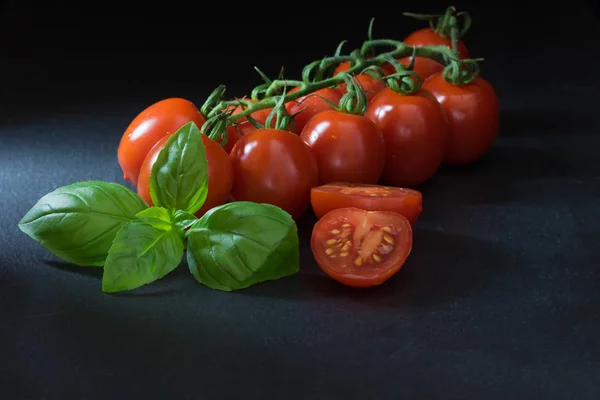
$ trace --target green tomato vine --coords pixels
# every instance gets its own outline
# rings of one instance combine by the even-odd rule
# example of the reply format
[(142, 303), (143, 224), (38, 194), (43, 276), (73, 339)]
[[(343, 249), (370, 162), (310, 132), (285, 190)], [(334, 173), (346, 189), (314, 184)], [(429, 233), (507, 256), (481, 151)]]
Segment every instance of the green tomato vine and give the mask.
[[(410, 46), (401, 41), (390, 39), (372, 39), (372, 19), (369, 28), (368, 39), (363, 44), (360, 49), (356, 49), (347, 54), (342, 54), (343, 40), (338, 46), (333, 56), (313, 61), (303, 68), (301, 80), (284, 79), (282, 70), (278, 79), (270, 80), (260, 69), (255, 68), (265, 82), (253, 88), (250, 99), (224, 100), (225, 86), (221, 85), (215, 89), (202, 106), (201, 112), (207, 119), (201, 131), (212, 139), (221, 140), (221, 145), (225, 146), (227, 139), (226, 127), (244, 118), (258, 128), (264, 127), (251, 117), (256, 111), (273, 108), (264, 125), (278, 129), (286, 129), (293, 124), (293, 116), (288, 114), (285, 107), (286, 103), (311, 94), (318, 90), (346, 83), (348, 91), (336, 108), (344, 112), (359, 113), (364, 112), (366, 101), (362, 89), (353, 77), (362, 73), (376, 74), (395, 92), (408, 95), (418, 92), (421, 87), (421, 78), (412, 70), (415, 57), (422, 57), (434, 60), (444, 66), (443, 75), (446, 80), (455, 85), (468, 84), (477, 78), (480, 72), (478, 63), (483, 59), (460, 59), (457, 49), (457, 42), (464, 34), (471, 24), (471, 18), (467, 12), (458, 13), (452, 5), (443, 15), (426, 15), (407, 13), (403, 14), (411, 17), (429, 21), (431, 26), (443, 36), (450, 36), (452, 43), (452, 49), (445, 46)], [(350, 68), (332, 76), (331, 71), (344, 62), (350, 62)], [(393, 65), (395, 72), (386, 76), (381, 67), (385, 63)], [(396, 60), (411, 56), (411, 63), (406, 67)], [(463, 29), (459, 29), (458, 17), (464, 17)], [(242, 108), (240, 112), (233, 114), (233, 110), (238, 107)]]

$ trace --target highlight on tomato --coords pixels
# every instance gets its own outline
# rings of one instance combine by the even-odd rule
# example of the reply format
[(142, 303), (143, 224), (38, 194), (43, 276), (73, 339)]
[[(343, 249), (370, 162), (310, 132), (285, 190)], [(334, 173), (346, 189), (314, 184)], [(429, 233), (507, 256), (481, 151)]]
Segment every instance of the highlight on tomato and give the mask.
[(336, 181), (341, 181), (365, 183), (377, 183), (383, 170), (385, 159), (385, 146), (382, 132), (375, 123), (363, 115), (366, 108), (366, 95), (358, 84), (356, 78), (348, 79), (349, 87), (347, 93), (343, 96), (337, 109), (321, 112), (309, 120), (300, 134), (301, 138), (309, 147), (316, 157), (319, 170), (319, 184), (323, 184)]
[(136, 116), (127, 127), (120, 141), (118, 148), (118, 161), (123, 173), (123, 178), (135, 186), (138, 182), (138, 176), (143, 162), (147, 154), (158, 141), (164, 137), (174, 133), (185, 124), (192, 121), (200, 128), (206, 120), (194, 103), (182, 98), (168, 98), (150, 105)]
[(377, 286), (382, 284), (396, 274), (404, 265), (412, 249), (413, 237), (411, 224), (405, 217), (398, 213), (387, 211), (368, 211), (351, 207), (332, 210), (328, 213), (315, 224), (311, 237), (311, 248), (314, 258), (321, 269), (329, 276), (340, 283), (351, 287), (362, 288)]
[[(208, 169), (208, 188), (207, 197), (202, 207), (194, 214), (198, 217), (204, 215), (208, 210), (226, 203), (228, 201), (232, 187), (233, 170), (227, 152), (220, 144), (204, 135), (202, 135), (202, 140), (205, 147)], [(153, 204), (150, 193), (150, 177), (153, 166), (160, 152), (163, 148), (171, 135), (164, 137), (156, 143), (147, 155), (141, 167), (137, 189), (137, 194), (151, 206)]]
[[(328, 101), (337, 106), (344, 93), (340, 88), (324, 88), (315, 91), (310, 94), (300, 97), (287, 103), (286, 107), (290, 115), (294, 115), (294, 125), (292, 131), (297, 134), (301, 133), (304, 127), (310, 119), (321, 112), (336, 109)], [(301, 87), (294, 87), (289, 93), (296, 92)]]
[(311, 208), (318, 219), (336, 209), (351, 207), (358, 208), (369, 211), (390, 211), (403, 215), (413, 226), (417, 221), (423, 210), (423, 197), (421, 192), (416, 189), (378, 185), (343, 182), (335, 182), (315, 187), (311, 191)]
[(253, 131), (242, 136), (235, 145), (229, 156), (232, 164), (233, 172), (233, 184), (231, 195), (237, 201), (249, 201), (272, 204), (281, 208), (297, 219), (310, 207), (310, 192), (311, 188), (318, 185), (319, 179), (318, 165), (315, 156), (298, 135), (286, 130), (270, 128), (265, 128)]
[(449, 142), (443, 161), (447, 165), (462, 165), (472, 163), (482, 158), (491, 148), (499, 130), (500, 120), (500, 105), (496, 92), (490, 83), (479, 75), (472, 82), (457, 84), (453, 84), (446, 79), (443, 73), (436, 73), (423, 83), (423, 88), (429, 91), (436, 97), (447, 117)]
[(422, 89), (412, 94), (404, 94), (395, 92), (392, 88), (386, 87), (375, 96), (367, 106), (365, 116), (374, 122), (381, 130), (385, 143), (385, 163), (382, 173), (380, 182), (393, 186), (406, 187), (417, 187), (431, 178), (438, 170), (445, 155), (448, 142), (448, 124), (446, 116), (437, 99), (430, 93)]

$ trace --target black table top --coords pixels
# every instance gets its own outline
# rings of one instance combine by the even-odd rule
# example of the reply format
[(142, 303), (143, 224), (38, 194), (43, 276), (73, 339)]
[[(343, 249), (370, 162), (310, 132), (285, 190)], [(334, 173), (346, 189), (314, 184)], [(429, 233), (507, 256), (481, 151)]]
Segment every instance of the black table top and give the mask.
[[(597, 112), (599, 59), (584, 49), (600, 42), (600, 26), (584, 6), (570, 9), (580, 28), (547, 34), (553, 44), (535, 49), (531, 31), (517, 49), (519, 32), (490, 35), (490, 48), (479, 37), (499, 26), (483, 10), (473, 47), (486, 52), (485, 74), (497, 89), (502, 105), (502, 128), (492, 150), (480, 163), (460, 168), (444, 168), (422, 188), (425, 209), (414, 229), (414, 249), (402, 270), (382, 286), (364, 291), (344, 287), (325, 276), (314, 262), (308, 243), (315, 217), (309, 212), (299, 223), (302, 267), (297, 275), (228, 294), (199, 286), (183, 265), (166, 278), (135, 292), (109, 295), (101, 292), (101, 272), (96, 268), (76, 267), (60, 261), (17, 229), (17, 222), (40, 197), (58, 186), (93, 178), (125, 184), (115, 156), (120, 137), (131, 118), (148, 104), (174, 94), (200, 102), (215, 85), (202, 77), (195, 78), (194, 66), (185, 65), (178, 79), (149, 85), (154, 75), (142, 66), (140, 82), (131, 81), (136, 61), (126, 60), (122, 69), (114, 65), (124, 53), (114, 53), (110, 59), (90, 53), (79, 58), (61, 52), (59, 57), (40, 48), (25, 56), (5, 46), (0, 140), (0, 397), (7, 399), (116, 399), (161, 398), (246, 399), (555, 398), (595, 399), (600, 397), (600, 283), (599, 266), (600, 133)], [(247, 91), (244, 80), (257, 78), (252, 73), (233, 79), (232, 90)], [(303, 49), (304, 60), (320, 58), (323, 54)], [(161, 73), (178, 69), (163, 62)], [(560, 72), (575, 62), (573, 73)], [(336, 47), (337, 37), (324, 47)], [(83, 73), (80, 66), (94, 68)]]

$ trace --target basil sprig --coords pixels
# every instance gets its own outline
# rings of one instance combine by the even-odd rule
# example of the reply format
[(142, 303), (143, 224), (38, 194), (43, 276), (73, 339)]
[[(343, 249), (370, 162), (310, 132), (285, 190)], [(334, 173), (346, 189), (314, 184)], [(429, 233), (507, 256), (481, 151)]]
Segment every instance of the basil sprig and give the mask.
[(274, 280), (295, 274), (299, 269), (299, 241), (296, 224), (290, 215), (276, 206), (249, 202), (234, 202), (213, 208), (200, 218), (193, 215), (201, 208), (208, 194), (208, 169), (206, 153), (199, 128), (192, 121), (183, 126), (169, 138), (153, 166), (150, 181), (150, 190), (154, 206), (150, 207), (134, 192), (120, 184), (98, 181), (84, 181), (61, 187), (42, 197), (19, 222), (19, 228), (56, 256), (73, 264), (103, 267), (102, 289), (105, 293), (132, 290), (160, 279), (178, 267), (186, 252), (189, 269), (197, 281), (210, 288), (225, 291), (239, 290), (264, 281)]

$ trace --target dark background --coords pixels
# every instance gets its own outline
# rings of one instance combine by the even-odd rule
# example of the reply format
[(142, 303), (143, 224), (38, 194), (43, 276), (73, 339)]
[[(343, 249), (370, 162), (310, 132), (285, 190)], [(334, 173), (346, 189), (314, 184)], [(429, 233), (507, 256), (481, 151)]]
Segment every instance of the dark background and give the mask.
[(445, 168), (422, 188), (425, 208), (415, 231), (413, 252), (401, 272), (381, 287), (363, 292), (346, 288), (325, 277), (312, 260), (308, 242), (314, 218), (310, 213), (299, 223), (302, 243), (302, 266), (299, 275), (232, 293), (215, 292), (196, 284), (184, 266), (163, 280), (130, 294), (103, 295), (98, 270), (63, 264), (17, 229), (17, 222), (40, 197), (59, 186), (90, 178), (124, 183), (116, 158), (117, 143), (130, 120), (143, 108), (165, 97), (181, 96), (200, 104), (216, 85), (227, 84), (230, 96), (245, 95), (260, 81), (253, 65), (273, 76), (285, 65), (288, 77), (297, 77), (304, 64), (332, 53), (340, 40), (349, 39), (348, 50), (357, 47), (365, 37), (370, 17), (376, 17), (374, 36), (400, 39), (423, 23), (400, 16), (401, 11), (442, 12), (450, 2), (373, 2), (357, 7), (337, 2), (272, 4), (215, 2), (216, 11), (201, 2), (139, 3), (96, 2), (88, 3), (5, 1), (0, 7), (0, 321), (0, 397), (7, 399), (241, 399), (414, 399), (600, 398), (600, 342), (598, 221), (600, 125), (597, 120), (600, 25), (595, 3), (573, 0), (558, 7), (540, 2), (454, 2), (459, 10), (470, 10), (475, 23), (465, 40), (473, 57), (484, 57), (483, 74), (496, 88), (502, 105), (502, 128), (492, 152), (478, 164), (462, 168)]

